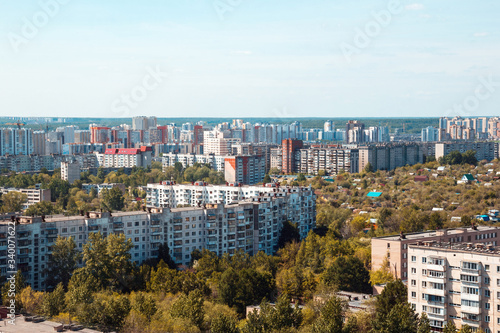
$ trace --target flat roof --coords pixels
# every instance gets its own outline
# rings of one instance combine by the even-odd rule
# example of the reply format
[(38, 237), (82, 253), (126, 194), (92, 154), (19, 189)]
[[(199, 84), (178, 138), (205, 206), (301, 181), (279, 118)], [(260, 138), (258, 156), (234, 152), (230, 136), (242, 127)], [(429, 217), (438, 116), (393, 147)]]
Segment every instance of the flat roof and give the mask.
[[(462, 228), (444, 229), (429, 231), (420, 232), (404, 234), (406, 240), (426, 238), (427, 237), (439, 237), (438, 232), (446, 231), (446, 233), (441, 236), (456, 235), (461, 234), (465, 232), (471, 232), (473, 231), (472, 227), (464, 227)], [(396, 241), (396, 240), (400, 240), (400, 234), (393, 235), (377, 237), (374, 237), (374, 239), (380, 239)], [(488, 226), (477, 226), (477, 231), (499, 230), (500, 227)]]
[[(480, 243), (475, 243), (475, 244), (464, 242), (459, 243), (439, 242), (433, 242), (428, 245), (424, 245), (410, 244), (409, 247), (427, 250), (437, 250), (447, 252), (454, 252), (467, 253), (482, 254), (490, 256), (500, 257), (500, 247), (494, 246), (489, 250), (487, 245)], [(477, 247), (478, 244), (481, 247)]]
[[(60, 326), (61, 324), (56, 322), (50, 321), (44, 321), (39, 323), (27, 322), (24, 320), (24, 316), (17, 316), (15, 321), (15, 325), (9, 324), (4, 318), (3, 322), (0, 322), (0, 331), (3, 332), (31, 333), (35, 332), (42, 333), (55, 333), (54, 327)], [(99, 333), (100, 331), (84, 328), (84, 329), (77, 331), (83, 333)], [(67, 333), (72, 331), (66, 330)]]

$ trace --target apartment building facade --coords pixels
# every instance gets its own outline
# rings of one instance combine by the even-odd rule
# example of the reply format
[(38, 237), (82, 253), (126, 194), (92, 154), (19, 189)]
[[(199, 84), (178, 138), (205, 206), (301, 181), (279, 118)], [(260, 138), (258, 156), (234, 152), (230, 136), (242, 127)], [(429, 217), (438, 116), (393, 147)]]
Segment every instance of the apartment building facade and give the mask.
[[(297, 223), (302, 239), (315, 225), (315, 206), (289, 197), (276, 197), (269, 195), (230, 205), (210, 204), (204, 207), (166, 208), (149, 208), (142, 212), (88, 212), (81, 216), (21, 217), (15, 219), (16, 229), (17, 268), (22, 271), (28, 283), (36, 290), (42, 290), (48, 287), (45, 283), (44, 269), (47, 268), (51, 247), (59, 235), (63, 237), (73, 237), (79, 250), (83, 249), (90, 233), (99, 232), (106, 236), (112, 233), (123, 234), (133, 242), (134, 246), (131, 251), (132, 260), (139, 264), (148, 259), (158, 255), (158, 249), (161, 244), (168, 244), (172, 258), (177, 264), (188, 265), (191, 259), (191, 251), (207, 249), (219, 255), (226, 253), (232, 254), (239, 250), (252, 254), (262, 251), (270, 255), (277, 250), (278, 241), (282, 226), (285, 221), (292, 221)], [(7, 271), (7, 240), (9, 221), (0, 221), (0, 274), (5, 275)]]
[(126, 167), (146, 167), (151, 165), (152, 159), (152, 148), (147, 146), (143, 146), (140, 148), (107, 148), (103, 154), (95, 152), (99, 166), (106, 168), (113, 167), (119, 167), (117, 168)]
[(24, 189), (14, 188), (0, 187), (0, 194), (6, 194), (10, 192), (18, 192), (26, 195), (27, 199), (23, 206), (23, 210), (34, 204), (42, 201), (46, 201), (51, 202), (51, 189), (29, 188)]
[(212, 185), (202, 182), (196, 182), (191, 185), (177, 184), (167, 181), (157, 184), (148, 184), (146, 189), (147, 195), (146, 199), (148, 207), (173, 207), (189, 205), (193, 207), (197, 207), (206, 204), (232, 204), (243, 200), (260, 197), (267, 194), (277, 197), (293, 197), (293, 200), (306, 203), (308, 207), (312, 205), (315, 207), (315, 198), (314, 190), (310, 187), (279, 187), (272, 184), (266, 184), (266, 186), (256, 186)]
[(458, 329), (467, 324), (475, 331), (482, 330), (487, 333), (500, 332), (500, 253), (497, 247), (492, 244), (473, 243), (441, 243), (434, 241), (426, 241), (409, 245), (408, 254), (409, 258), (408, 299), (416, 311), (421, 314), (425, 312), (429, 318), (431, 326), (434, 331), (441, 331), (448, 321), (452, 321)]
[(343, 171), (351, 173), (354, 173), (358, 172), (359, 166), (359, 153), (358, 149), (336, 148), (324, 147), (326, 148), (317, 148), (301, 149), (297, 151), (298, 157), (295, 159), (300, 163), (296, 167), (297, 171), (304, 174), (317, 175), (321, 169), (328, 175), (337, 175)]
[(395, 277), (404, 281), (408, 279), (408, 246), (413, 243), (427, 241), (433, 241), (453, 244), (462, 242), (479, 243), (484, 243), (496, 245), (500, 245), (500, 231), (498, 227), (480, 226), (475, 227), (469, 227), (450, 229), (443, 229), (439, 230), (405, 234), (372, 238), (371, 249), (371, 255), (372, 269), (377, 270), (382, 266), (387, 256), (391, 271)]
[(476, 152), (476, 157), (478, 161), (482, 160), (486, 160), (490, 161), (494, 159), (498, 158), (498, 143), (494, 142), (448, 142), (444, 143), (436, 143), (435, 148), (435, 155), (436, 159), (447, 155), (453, 151), (459, 151), (461, 154), (469, 150), (472, 150)]

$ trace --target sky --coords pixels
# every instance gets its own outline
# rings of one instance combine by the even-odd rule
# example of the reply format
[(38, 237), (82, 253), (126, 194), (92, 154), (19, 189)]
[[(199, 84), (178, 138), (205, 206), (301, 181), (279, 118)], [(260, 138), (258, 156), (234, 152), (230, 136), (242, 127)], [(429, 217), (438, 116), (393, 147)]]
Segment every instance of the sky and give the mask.
[(0, 116), (83, 117), (103, 117), (120, 118), (142, 115), (164, 117), (394, 117), (487, 116), (500, 115), (500, 0), (469, 1), (457, 0), (408, 1), (402, 0), (152, 0), (139, 1), (119, 0), (0, 0)]

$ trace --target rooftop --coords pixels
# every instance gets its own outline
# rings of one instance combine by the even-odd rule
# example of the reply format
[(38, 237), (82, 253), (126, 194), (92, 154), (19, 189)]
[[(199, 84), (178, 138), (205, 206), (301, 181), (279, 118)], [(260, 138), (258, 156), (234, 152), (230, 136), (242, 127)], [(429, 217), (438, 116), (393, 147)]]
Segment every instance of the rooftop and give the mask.
[(410, 244), (408, 248), (416, 248), (420, 249), (445, 251), (446, 252), (454, 252), (467, 253), (484, 254), (490, 256), (500, 257), (500, 248), (489, 244), (475, 243), (477, 244), (461, 242), (463, 243), (437, 242), (433, 241), (431, 242), (423, 242), (423, 244), (420, 242), (416, 244)]
[[(405, 240), (410, 240), (414, 239), (415, 240), (425, 238), (435, 237), (449, 235), (459, 235), (463, 233), (470, 232), (476, 232), (474, 231), (482, 232), (490, 230), (494, 231), (498, 231), (499, 229), (498, 227), (488, 226), (477, 226), (475, 231), (472, 227), (468, 227), (449, 229), (444, 229), (412, 233), (404, 234)], [(375, 237), (375, 239), (381, 239), (394, 241), (401, 240), (401, 234), (397, 234), (395, 235), (385, 236), (379, 237)]]
[[(60, 326), (62, 324), (55, 322), (49, 321), (45, 321), (38, 323), (28, 322), (24, 321), (24, 316), (18, 316), (15, 321), (15, 325), (10, 324), (4, 319), (4, 323), (0, 323), (0, 328), (1, 332), (33, 333), (33, 332), (44, 333), (55, 333), (54, 327)], [(98, 333), (99, 331), (94, 330), (86, 328), (77, 331), (83, 333)], [(66, 332), (70, 332), (67, 329)]]

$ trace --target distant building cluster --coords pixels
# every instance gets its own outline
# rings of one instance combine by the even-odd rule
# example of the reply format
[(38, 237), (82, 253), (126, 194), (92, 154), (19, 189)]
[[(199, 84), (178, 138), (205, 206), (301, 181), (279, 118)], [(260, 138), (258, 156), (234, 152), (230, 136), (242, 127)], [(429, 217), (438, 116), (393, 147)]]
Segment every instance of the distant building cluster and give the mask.
[(261, 182), (270, 170), (278, 170), (286, 174), (301, 173), (315, 175), (319, 174), (334, 175), (343, 172), (359, 173), (369, 163), (374, 170), (391, 170), (397, 167), (421, 163), (431, 156), (438, 158), (456, 150), (462, 152), (474, 150), (478, 160), (491, 160), (498, 157), (498, 144), (491, 140), (500, 137), (500, 117), (460, 118), (440, 118), (438, 127), (423, 128), (420, 135), (407, 134), (403, 123), (403, 129), (394, 129), (394, 133), (389, 133), (389, 127), (384, 125), (366, 127), (360, 120), (350, 120), (340, 127), (330, 120), (325, 121), (322, 128), (304, 128), (298, 121), (287, 124), (250, 123), (240, 119), (209, 126), (205, 122), (159, 125), (156, 117), (133, 117), (131, 125), (125, 124), (109, 127), (92, 124), (85, 130), (73, 125), (59, 127), (54, 131), (35, 131), (23, 127), (23, 123), (11, 123), (18, 128), (0, 128), (0, 168), (21, 172), (37, 172), (44, 168), (50, 171), (61, 167), (64, 180), (78, 180), (76, 161), (81, 172), (99, 167), (117, 168), (149, 167), (154, 160), (162, 162), (164, 170), (179, 163), (185, 168), (198, 164), (206, 164), (216, 171), (222, 172), (227, 182), (253, 185)]

